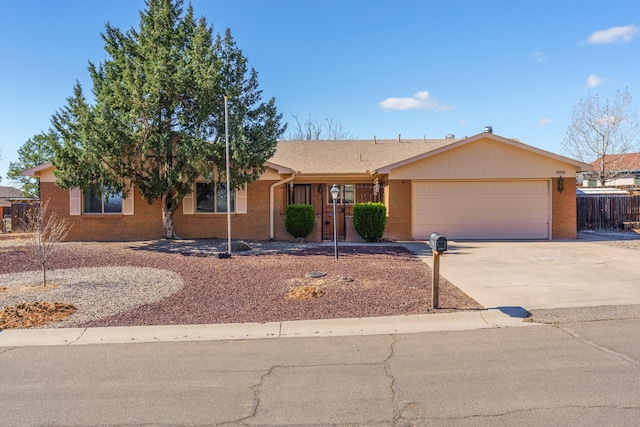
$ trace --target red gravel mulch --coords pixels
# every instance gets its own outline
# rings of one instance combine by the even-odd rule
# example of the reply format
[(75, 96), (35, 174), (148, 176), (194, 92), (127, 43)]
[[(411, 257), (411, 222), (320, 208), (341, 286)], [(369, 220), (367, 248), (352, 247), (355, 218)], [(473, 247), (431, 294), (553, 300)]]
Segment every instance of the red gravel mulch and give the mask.
[[(249, 256), (234, 256), (229, 259), (219, 259), (213, 256), (192, 256), (155, 250), (153, 244), (140, 246), (124, 243), (63, 243), (50, 259), (49, 266), (54, 269), (110, 266), (140, 266), (171, 270), (181, 275), (186, 285), (179, 291), (156, 303), (145, 305), (131, 311), (93, 321), (84, 326), (115, 326), (234, 323), (422, 314), (432, 312), (483, 309), (478, 303), (443, 278), (440, 279), (439, 310), (431, 310), (431, 269), (403, 247), (367, 245), (340, 247), (340, 259), (334, 259), (332, 247), (315, 247), (292, 252)], [(27, 256), (26, 248), (22, 246), (0, 247), (0, 274), (36, 270), (37, 266)], [(299, 286), (318, 286), (322, 291), (317, 297), (306, 299), (286, 298), (287, 292)], [(322, 272), (327, 274), (320, 278), (310, 279), (305, 276), (309, 272)]]

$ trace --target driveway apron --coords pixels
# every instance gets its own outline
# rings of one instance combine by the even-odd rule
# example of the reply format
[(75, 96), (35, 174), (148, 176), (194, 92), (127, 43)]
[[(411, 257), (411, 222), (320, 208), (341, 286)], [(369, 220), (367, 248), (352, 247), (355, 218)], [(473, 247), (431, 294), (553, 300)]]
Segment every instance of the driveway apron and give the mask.
[[(601, 242), (573, 240), (569, 241), (448, 241), (448, 250), (440, 259), (440, 275), (469, 295), (487, 308), (518, 307), (530, 309), (636, 304), (640, 304), (640, 252), (636, 250), (606, 245)], [(433, 256), (427, 242), (405, 242), (404, 246), (419, 256), (433, 268)]]

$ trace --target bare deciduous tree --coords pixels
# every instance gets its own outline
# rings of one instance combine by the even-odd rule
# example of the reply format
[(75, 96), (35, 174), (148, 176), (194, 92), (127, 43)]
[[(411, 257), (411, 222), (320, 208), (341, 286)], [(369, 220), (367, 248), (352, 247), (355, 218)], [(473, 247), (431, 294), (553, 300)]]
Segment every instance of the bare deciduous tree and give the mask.
[(562, 143), (562, 147), (568, 155), (585, 163), (590, 163), (597, 159), (599, 163), (599, 169), (596, 173), (598, 181), (604, 186), (606, 181), (615, 176), (621, 168), (619, 162), (624, 155), (638, 149), (638, 122), (636, 113), (630, 106), (632, 98), (627, 89), (623, 92), (618, 91), (612, 104), (607, 100), (602, 104), (599, 96), (589, 94), (586, 99), (582, 100), (572, 109), (572, 122), (566, 132), (566, 136)]
[(25, 225), (25, 230), (29, 235), (28, 246), (31, 252), (32, 258), (40, 264), (42, 271), (43, 286), (46, 287), (46, 263), (57, 245), (66, 238), (72, 225), (66, 218), (59, 218), (55, 212), (47, 215), (49, 200), (39, 206), (35, 206), (28, 210), (24, 221)]
[(287, 133), (285, 138), (289, 140), (350, 140), (355, 138), (350, 132), (345, 130), (339, 121), (332, 117), (325, 116), (324, 120), (320, 121), (313, 118), (311, 113), (306, 121), (301, 122), (297, 115), (291, 114), (295, 122)]

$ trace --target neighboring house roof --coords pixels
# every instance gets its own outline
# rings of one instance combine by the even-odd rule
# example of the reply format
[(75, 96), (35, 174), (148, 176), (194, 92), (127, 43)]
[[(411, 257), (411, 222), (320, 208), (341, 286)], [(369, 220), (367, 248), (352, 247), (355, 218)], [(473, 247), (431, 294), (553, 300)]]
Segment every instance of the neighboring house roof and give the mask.
[(6, 199), (23, 198), (23, 194), (22, 190), (13, 187), (1, 186), (0, 187), (0, 199)]
[(24, 197), (23, 198), (23, 194), (22, 190), (12, 187), (4, 186), (0, 186), (0, 207), (10, 207), (13, 202), (18, 202), (32, 200)]
[[(640, 153), (634, 152), (635, 153), (619, 154), (610, 155), (605, 157), (605, 170), (614, 172), (618, 171), (619, 172), (640, 171)], [(595, 172), (600, 172), (600, 164), (601, 160), (598, 159), (591, 163)]]
[(576, 187), (576, 195), (582, 196), (595, 195), (593, 196), (602, 195), (629, 195), (629, 191), (608, 187)]

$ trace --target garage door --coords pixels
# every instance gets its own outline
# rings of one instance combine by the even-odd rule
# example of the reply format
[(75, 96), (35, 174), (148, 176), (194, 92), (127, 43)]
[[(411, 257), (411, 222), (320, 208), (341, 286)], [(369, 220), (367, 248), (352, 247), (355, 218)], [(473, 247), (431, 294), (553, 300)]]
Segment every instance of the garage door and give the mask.
[(414, 181), (412, 188), (412, 221), (413, 239), (418, 240), (426, 240), (432, 232), (437, 232), (450, 239), (547, 239), (549, 235), (550, 207), (549, 181), (520, 181), (444, 182), (430, 181), (418, 182)]

